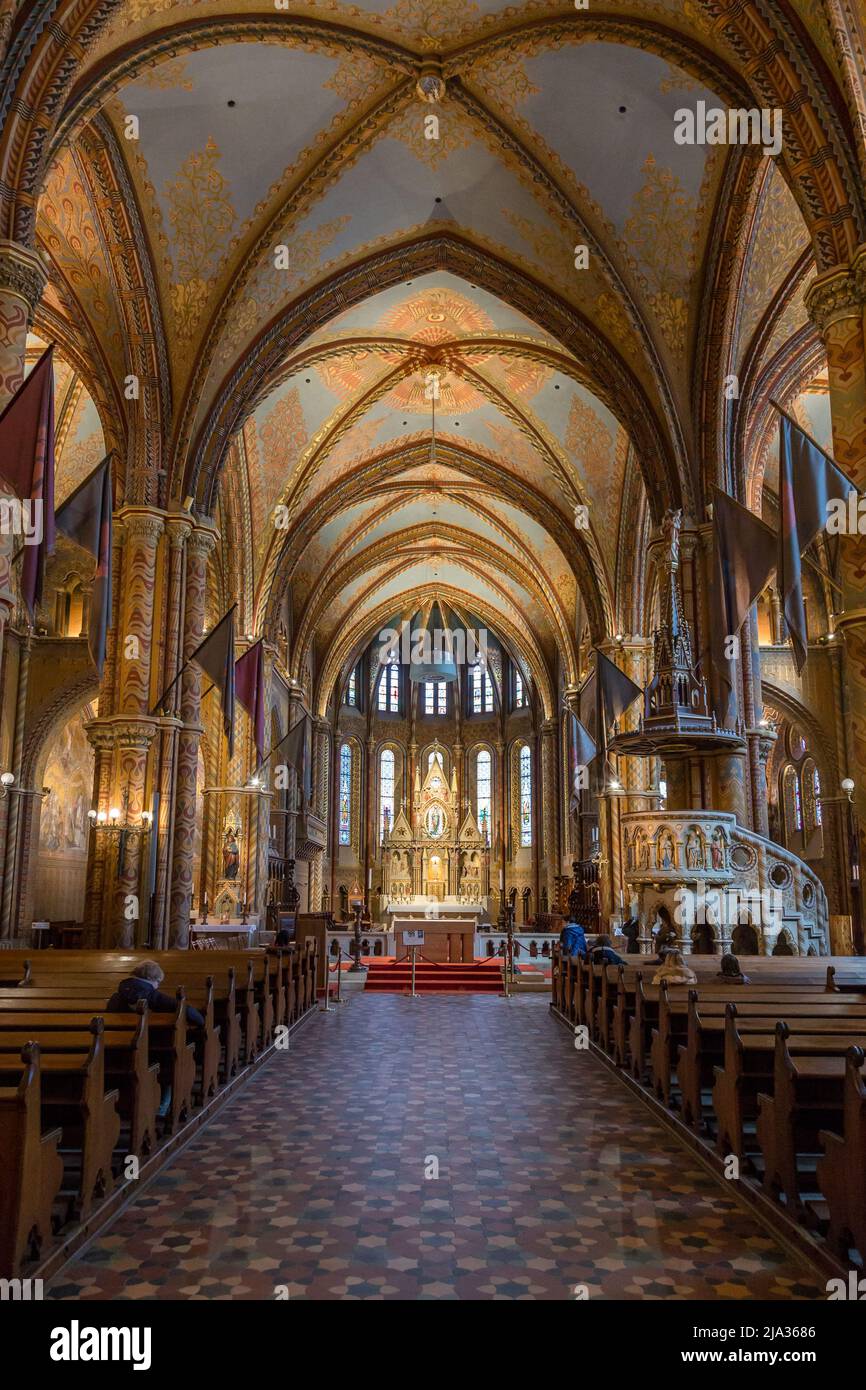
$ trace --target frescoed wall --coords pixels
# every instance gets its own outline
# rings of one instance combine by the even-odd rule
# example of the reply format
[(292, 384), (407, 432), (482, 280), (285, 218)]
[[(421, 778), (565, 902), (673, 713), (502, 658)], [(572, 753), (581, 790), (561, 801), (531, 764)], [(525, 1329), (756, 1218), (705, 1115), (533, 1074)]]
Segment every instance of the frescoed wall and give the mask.
[(90, 828), (87, 813), (91, 805), (94, 757), (83, 726), (94, 716), (94, 707), (87, 705), (70, 719), (63, 729), (50, 753), (43, 778), (43, 786), (49, 789), (41, 808), (33, 906), (34, 920), (81, 920), (83, 911), (88, 838)]

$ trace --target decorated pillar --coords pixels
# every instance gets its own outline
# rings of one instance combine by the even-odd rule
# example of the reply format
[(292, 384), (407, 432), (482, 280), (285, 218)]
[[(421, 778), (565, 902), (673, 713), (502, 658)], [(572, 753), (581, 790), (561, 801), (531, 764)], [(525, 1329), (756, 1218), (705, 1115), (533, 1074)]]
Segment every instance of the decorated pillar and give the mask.
[(558, 788), (557, 767), (557, 720), (548, 718), (541, 726), (541, 776), (540, 780), (544, 863), (543, 879), (547, 890), (548, 910), (552, 912), (556, 899), (556, 880), (559, 869), (559, 841), (557, 827)]
[[(171, 946), (188, 946), (189, 922), (193, 885), (196, 814), (196, 780), (198, 748), (202, 732), (201, 719), (201, 681), (197, 666), (189, 665), (182, 675), (181, 714), (182, 726), (178, 732), (169, 929)], [(183, 656), (186, 661), (202, 640), (206, 610), (208, 558), (216, 541), (216, 529), (199, 523), (187, 539)]]
[[(169, 895), (174, 825), (175, 800), (172, 795), (177, 749), (178, 716), (181, 690), (179, 681), (169, 694), (161, 724), (157, 780), (158, 802), (154, 809), (153, 834), (157, 837), (156, 866), (150, 937), (156, 949), (164, 949), (168, 939)], [(191, 515), (184, 513), (167, 518), (168, 549), (166, 601), (166, 644), (160, 678), (161, 688), (166, 689), (176, 677), (180, 664), (184, 617), (186, 541), (194, 523)]]
[[(807, 292), (807, 308), (826, 346), (835, 460), (856, 485), (861, 495), (866, 489), (866, 246), (861, 246), (850, 265), (838, 266), (818, 277)], [(845, 641), (845, 718), (847, 767), (842, 770), (854, 779), (856, 804), (861, 828), (866, 826), (866, 568), (863, 564), (863, 536), (840, 536), (840, 577), (842, 593), (835, 624)], [(860, 863), (865, 860), (861, 841)]]

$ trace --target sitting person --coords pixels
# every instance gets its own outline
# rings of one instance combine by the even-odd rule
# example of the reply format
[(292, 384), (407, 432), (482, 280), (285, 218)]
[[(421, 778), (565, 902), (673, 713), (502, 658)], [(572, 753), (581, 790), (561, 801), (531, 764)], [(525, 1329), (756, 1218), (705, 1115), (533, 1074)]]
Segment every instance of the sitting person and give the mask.
[[(175, 1013), (177, 1000), (157, 989), (164, 977), (164, 971), (155, 961), (145, 961), (135, 967), (131, 976), (121, 981), (107, 1005), (107, 1012), (131, 1011), (140, 1000), (144, 1000), (151, 1011)], [(188, 1004), (185, 1009), (188, 1023), (200, 1027), (204, 1025), (204, 1016), (195, 1008)]]
[[(107, 1003), (107, 1012), (130, 1012), (139, 1001), (144, 1000), (150, 1011), (176, 1013), (177, 1000), (157, 989), (164, 977), (164, 972), (159, 964), (153, 961), (145, 961), (135, 967), (131, 976), (121, 981)], [(163, 1083), (160, 1106), (157, 1113), (162, 1119), (167, 1115), (171, 1105), (172, 1094), (170, 1085)], [(200, 1027), (204, 1026), (205, 1020), (199, 1010), (187, 1003), (186, 1008), (186, 1019), (188, 1024)]]
[(592, 964), (625, 964), (623, 958), (613, 949), (609, 935), (603, 934), (596, 937), (591, 954)]
[(723, 955), (720, 962), (721, 968), (716, 978), (724, 980), (728, 984), (750, 984), (750, 977), (742, 972), (736, 955), (729, 953)]
[(622, 934), (627, 942), (627, 954), (638, 954), (640, 951), (639, 935), (640, 925), (638, 917), (631, 917), (625, 921), (621, 929)]
[(584, 929), (577, 921), (570, 920), (563, 928), (560, 934), (560, 943), (564, 955), (568, 957), (574, 961), (578, 956), (586, 960), (588, 949)]
[(666, 953), (664, 963), (655, 973), (652, 980), (652, 985), (658, 985), (664, 982), (668, 984), (693, 984), (697, 982), (697, 975), (685, 962), (682, 951), (669, 949)]

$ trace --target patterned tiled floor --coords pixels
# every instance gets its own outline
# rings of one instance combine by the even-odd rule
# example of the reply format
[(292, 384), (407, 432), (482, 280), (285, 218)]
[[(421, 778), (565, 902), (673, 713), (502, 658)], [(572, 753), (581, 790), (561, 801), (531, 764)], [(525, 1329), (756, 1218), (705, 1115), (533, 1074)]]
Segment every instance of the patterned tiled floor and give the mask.
[(320, 1015), (240, 1093), (94, 1245), (57, 1277), (49, 1293), (56, 1298), (272, 1299), (281, 1284), (293, 1299), (567, 1299), (582, 1296), (616, 1299), (805, 1299), (822, 1296), (812, 1279), (723, 1190), (596, 1059), (573, 1048), (569, 1034), (549, 1017), (546, 998), (535, 997), (356, 995), (336, 1013)]

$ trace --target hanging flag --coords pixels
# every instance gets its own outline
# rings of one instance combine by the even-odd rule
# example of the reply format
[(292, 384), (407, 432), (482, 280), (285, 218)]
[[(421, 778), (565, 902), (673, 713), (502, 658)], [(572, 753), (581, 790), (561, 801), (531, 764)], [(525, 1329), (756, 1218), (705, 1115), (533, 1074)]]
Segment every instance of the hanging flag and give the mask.
[(234, 605), (189, 658), (202, 668), (220, 692), (220, 702), (223, 715), (223, 726), (228, 741), (229, 757), (233, 756), (234, 744), (235, 665), (234, 651)]
[(95, 557), (96, 562), (90, 607), (88, 639), (89, 652), (100, 676), (103, 672), (107, 632), (111, 619), (112, 591), (112, 516), (113, 502), (111, 457), (109, 453), (56, 512), (56, 528)]
[[(728, 690), (733, 690), (732, 657), (726, 650), (727, 639), (738, 634), (752, 606), (766, 586), (776, 565), (777, 533), (754, 513), (713, 485), (714, 573), (712, 596), (711, 643), (715, 667)], [(725, 723), (726, 710), (721, 713)]]
[(54, 497), (54, 397), (53, 346), (49, 346), (18, 390), (0, 414), (0, 473), (20, 501), (27, 504), (30, 512), (27, 529), (36, 543), (24, 543), (20, 593), (32, 619), (42, 596), (45, 561), (54, 552), (55, 530)]
[(607, 732), (610, 727), (642, 693), (641, 687), (636, 684), (607, 657), (600, 650), (596, 649), (596, 671), (598, 683), (598, 695), (603, 722), (600, 730), (602, 743), (606, 743)]
[(576, 715), (572, 714), (575, 745), (576, 766), (589, 766), (597, 754), (597, 744)]
[(235, 662), (235, 692), (237, 700), (247, 712), (252, 723), (255, 744), (260, 764), (264, 758), (265, 728), (264, 655), (263, 641), (260, 639)]
[(848, 494), (857, 490), (854, 484), (796, 422), (777, 407), (780, 417), (779, 452), (779, 501), (781, 522), (778, 546), (778, 578), (785, 618), (791, 638), (795, 664), (799, 675), (807, 659), (807, 633), (803, 598), (801, 556), (827, 524), (829, 503), (843, 499), (847, 507)]

